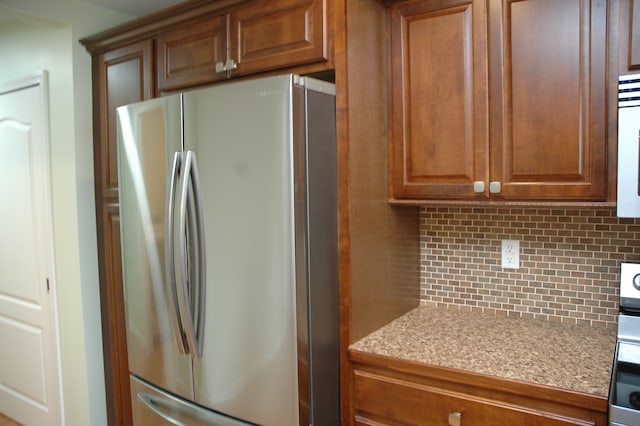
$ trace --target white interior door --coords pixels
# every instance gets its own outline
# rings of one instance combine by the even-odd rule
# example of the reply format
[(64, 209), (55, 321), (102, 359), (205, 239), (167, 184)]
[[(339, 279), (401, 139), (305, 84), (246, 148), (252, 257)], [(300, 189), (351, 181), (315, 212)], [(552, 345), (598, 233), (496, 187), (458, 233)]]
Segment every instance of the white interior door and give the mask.
[(55, 306), (52, 235), (47, 108), (47, 85), (46, 72), (0, 86), (0, 411), (27, 426), (62, 425), (58, 345)]

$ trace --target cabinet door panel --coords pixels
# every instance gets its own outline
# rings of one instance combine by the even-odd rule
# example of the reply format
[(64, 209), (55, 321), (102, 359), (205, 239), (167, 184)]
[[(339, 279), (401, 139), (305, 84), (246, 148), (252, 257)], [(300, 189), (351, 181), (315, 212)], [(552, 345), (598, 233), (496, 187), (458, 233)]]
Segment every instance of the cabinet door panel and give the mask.
[(160, 32), (157, 37), (158, 67), (158, 86), (160, 90), (172, 90), (183, 87), (197, 85), (225, 78), (225, 73), (216, 73), (216, 63), (225, 63), (227, 59), (227, 15), (213, 17), (200, 22), (184, 25), (176, 29)]
[(97, 108), (95, 120), (99, 125), (100, 142), (94, 147), (96, 158), (95, 165), (96, 169), (101, 171), (101, 186), (99, 195), (113, 198), (117, 196), (118, 180), (117, 182), (116, 108), (120, 106), (150, 98), (153, 84), (151, 80), (152, 70), (152, 41), (145, 41), (108, 52), (98, 59), (98, 69), (100, 85), (97, 97), (103, 101), (95, 103)]
[(266, 0), (240, 9), (231, 13), (231, 43), (232, 57), (238, 64), (235, 73), (241, 75), (283, 67), (287, 67), (314, 62), (327, 60), (327, 42), (324, 28), (327, 22), (326, 13), (326, 0)]
[(502, 56), (496, 54), (492, 59), (492, 120), (491, 180), (502, 183), (502, 192), (494, 197), (509, 199), (606, 199), (606, 133), (605, 122), (606, 4), (605, 0), (564, 0), (560, 2), (552, 0), (493, 1), (490, 42)]
[(475, 180), (487, 181), (487, 129), (486, 63), (484, 27), (484, 1), (467, 2), (453, 1), (422, 2), (399, 3), (391, 8), (391, 51), (394, 58), (391, 73), (391, 105), (392, 123), (391, 146), (391, 198), (423, 197), (456, 198), (463, 196), (474, 196), (473, 185)]
[[(110, 424), (125, 425), (131, 425), (131, 404), (129, 384), (129, 369), (128, 365), (124, 300), (122, 281), (121, 250), (119, 206), (116, 202), (103, 205), (103, 219), (104, 233), (101, 239), (103, 254), (101, 258), (103, 279), (101, 279), (101, 307), (103, 314), (103, 334), (107, 329), (109, 334), (102, 339), (108, 338), (108, 346), (111, 350), (105, 350), (105, 377), (108, 390), (107, 396), (109, 412), (111, 416)], [(110, 393), (108, 387), (112, 388)]]

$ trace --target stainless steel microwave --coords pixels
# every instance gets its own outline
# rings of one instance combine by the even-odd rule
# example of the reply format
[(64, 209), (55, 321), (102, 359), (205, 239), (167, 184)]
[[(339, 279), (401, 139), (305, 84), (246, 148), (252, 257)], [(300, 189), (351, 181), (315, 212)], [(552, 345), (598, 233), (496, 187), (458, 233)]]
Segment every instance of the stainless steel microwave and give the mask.
[(640, 217), (640, 83), (640, 74), (619, 76), (618, 95), (618, 169), (617, 216), (622, 217)]

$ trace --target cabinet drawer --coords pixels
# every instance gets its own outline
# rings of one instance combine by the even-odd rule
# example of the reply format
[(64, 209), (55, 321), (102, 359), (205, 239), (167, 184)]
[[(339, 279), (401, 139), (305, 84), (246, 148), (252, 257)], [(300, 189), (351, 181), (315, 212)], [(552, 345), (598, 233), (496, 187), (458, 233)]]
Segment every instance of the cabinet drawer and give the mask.
[(355, 424), (424, 425), (443, 425), (456, 424), (455, 419), (450, 419), (450, 415), (460, 413), (459, 426), (511, 425), (515, 426), (530, 425), (560, 426), (571, 425), (596, 425), (594, 421), (576, 419), (517, 406), (497, 401), (412, 382), (359, 370), (353, 370), (353, 401), (356, 418)]

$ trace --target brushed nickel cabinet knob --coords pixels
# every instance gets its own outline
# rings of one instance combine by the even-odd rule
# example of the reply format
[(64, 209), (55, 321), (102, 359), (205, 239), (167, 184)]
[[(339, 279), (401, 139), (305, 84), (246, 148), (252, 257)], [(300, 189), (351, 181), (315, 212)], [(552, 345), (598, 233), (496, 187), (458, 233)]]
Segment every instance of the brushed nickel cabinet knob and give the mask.
[(461, 426), (461, 413), (457, 412), (453, 412), (455, 413), (450, 413), (448, 417), (448, 425), (451, 426)]

